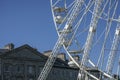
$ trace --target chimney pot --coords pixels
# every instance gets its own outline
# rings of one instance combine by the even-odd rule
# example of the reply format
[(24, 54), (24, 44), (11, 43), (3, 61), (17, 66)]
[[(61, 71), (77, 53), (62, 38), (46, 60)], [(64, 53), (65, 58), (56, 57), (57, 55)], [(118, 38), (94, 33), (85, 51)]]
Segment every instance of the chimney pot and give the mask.
[(10, 50), (14, 49), (14, 44), (12, 43), (10, 43), (4, 46), (6, 47), (3, 48)]

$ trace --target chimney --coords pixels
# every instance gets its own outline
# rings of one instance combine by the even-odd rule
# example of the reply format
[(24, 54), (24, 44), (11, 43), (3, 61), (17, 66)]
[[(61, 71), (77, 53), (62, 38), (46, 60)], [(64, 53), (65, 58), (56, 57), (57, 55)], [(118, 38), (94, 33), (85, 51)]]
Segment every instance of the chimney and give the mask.
[(6, 45), (5, 44), (4, 49), (6, 49), (10, 50), (14, 49), (14, 44), (12, 43), (10, 43)]
[(59, 53), (57, 57), (58, 58), (63, 59), (61, 60), (66, 61), (66, 57), (65, 53)]
[[(73, 57), (75, 61), (80, 61), (80, 56), (78, 55), (73, 55), (75, 56), (71, 56)], [(68, 60), (71, 61), (71, 59)]]
[(52, 50), (47, 50), (49, 51), (44, 51), (44, 55), (46, 56), (50, 56), (50, 55), (52, 52)]

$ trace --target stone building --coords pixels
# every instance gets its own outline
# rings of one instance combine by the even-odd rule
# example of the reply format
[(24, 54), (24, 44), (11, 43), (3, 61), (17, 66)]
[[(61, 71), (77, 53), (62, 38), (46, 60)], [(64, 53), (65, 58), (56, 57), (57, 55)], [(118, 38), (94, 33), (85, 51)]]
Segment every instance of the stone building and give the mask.
[[(38, 77), (48, 57), (40, 53), (40, 52), (33, 48), (28, 45), (24, 45), (17, 48), (16, 47), (15, 49), (13, 44), (9, 44), (4, 47), (6, 48), (0, 49), (0, 80), (37, 80)], [(48, 76), (47, 80), (77, 80), (78, 71), (80, 70), (73, 68), (69, 67), (67, 63), (63, 60), (58, 58), (57, 59), (49, 75)]]
[[(63, 60), (63, 61), (67, 61), (66, 56), (66, 54), (64, 53), (58, 53), (57, 58), (59, 58)], [(43, 54), (47, 56), (51, 56), (50, 55), (52, 52), (52, 50), (47, 50), (49, 51), (44, 51), (44, 53)]]

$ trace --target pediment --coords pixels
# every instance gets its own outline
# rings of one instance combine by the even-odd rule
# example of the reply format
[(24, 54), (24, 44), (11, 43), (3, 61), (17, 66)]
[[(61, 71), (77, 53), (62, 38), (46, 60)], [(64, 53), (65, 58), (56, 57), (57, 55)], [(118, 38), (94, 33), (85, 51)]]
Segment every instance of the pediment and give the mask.
[(21, 47), (23, 48), (19, 48), (6, 53), (6, 55), (4, 55), (4, 57), (9, 58), (20, 58), (23, 59), (21, 58), (25, 59), (29, 59), (34, 60), (32, 59), (37, 60), (45, 60), (47, 57), (42, 54), (36, 50), (30, 47)]
[(40, 56), (35, 53), (34, 53), (27, 49), (23, 49), (23, 50), (17, 52), (10, 55), (10, 56), (15, 57), (19, 57), (23, 58), (21, 57), (26, 58), (30, 58), (39, 59), (43, 57)]
[[(19, 47), (7, 52), (0, 56), (1, 57), (5, 59), (9, 59), (20, 60), (24, 61), (25, 60), (29, 60), (32, 61), (30, 60), (39, 61), (43, 63), (44, 62), (47, 62), (45, 61), (49, 58), (48, 57), (44, 55), (35, 49), (31, 47), (28, 45), (24, 45), (20, 47)], [(58, 66), (68, 66), (66, 62), (61, 60), (62, 59), (58, 59), (57, 57), (55, 64), (56, 66), (60, 65)]]

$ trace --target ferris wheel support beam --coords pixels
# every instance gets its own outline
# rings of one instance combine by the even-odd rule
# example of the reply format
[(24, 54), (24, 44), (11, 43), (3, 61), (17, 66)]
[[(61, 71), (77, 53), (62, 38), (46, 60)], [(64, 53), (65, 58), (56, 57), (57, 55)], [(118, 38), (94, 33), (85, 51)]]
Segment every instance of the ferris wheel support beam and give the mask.
[(119, 58), (118, 67), (117, 72), (118, 77), (120, 74), (120, 56)]
[(53, 49), (52, 53), (49, 57), (44, 67), (39, 76), (37, 80), (46, 80), (48, 75), (52, 68), (52, 66), (53, 66), (57, 56), (57, 54), (62, 46), (64, 42), (64, 38), (69, 34), (66, 34), (66, 31), (69, 31), (71, 28), (72, 23), (73, 23), (77, 16), (79, 12), (79, 9), (80, 11), (82, 4), (83, 6), (84, 0), (76, 0), (76, 2), (75, 2), (73, 10), (69, 18), (68, 19), (68, 20), (64, 28), (62, 33), (60, 35)]
[(101, 66), (99, 68), (101, 69), (103, 67), (104, 57), (105, 48), (107, 39), (112, 25), (113, 19), (115, 15), (116, 10), (118, 3), (116, 0), (115, 4), (117, 5), (115, 5), (113, 13), (111, 19), (110, 17), (111, 5), (111, 1), (110, 3), (108, 11), (108, 16), (106, 28), (105, 39), (104, 37), (103, 45), (101, 51), (100, 56), (98, 60), (97, 66)]
[(96, 0), (95, 3), (94, 9), (93, 12), (94, 10), (93, 15), (91, 21), (88, 35), (87, 40), (85, 44), (85, 47), (82, 59), (82, 61), (81, 65), (85, 66), (87, 64), (89, 57), (89, 53), (91, 49), (93, 39), (96, 29), (99, 18), (97, 17), (101, 15), (101, 11), (100, 13), (102, 2), (104, 0)]
[[(120, 38), (120, 22), (117, 26), (116, 31), (114, 37), (114, 38), (111, 49), (108, 59), (107, 65), (106, 68), (107, 73), (110, 74), (112, 73), (112, 71), (114, 64), (115, 59), (117, 54), (117, 50), (119, 46)], [(119, 19), (120, 21), (120, 16)]]

